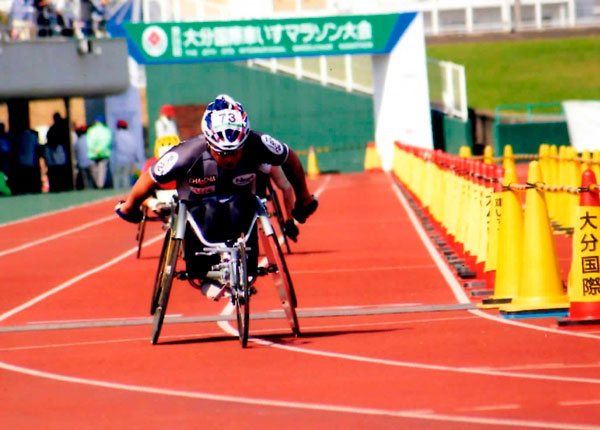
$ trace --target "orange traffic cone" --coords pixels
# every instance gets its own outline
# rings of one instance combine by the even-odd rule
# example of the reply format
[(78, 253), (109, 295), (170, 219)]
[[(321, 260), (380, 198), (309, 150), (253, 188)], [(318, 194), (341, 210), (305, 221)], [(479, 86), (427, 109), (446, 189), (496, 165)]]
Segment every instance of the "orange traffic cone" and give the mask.
[(364, 169), (367, 173), (369, 171), (382, 170), (382, 165), (381, 158), (374, 142), (369, 142), (367, 145), (364, 163)]
[(585, 189), (597, 182), (593, 170), (586, 170), (582, 175), (582, 187), (585, 191), (581, 192), (573, 239), (573, 262), (570, 277), (569, 294), (570, 304), (568, 317), (558, 321), (558, 326), (567, 326), (593, 324), (600, 324), (600, 246), (597, 242), (600, 235), (597, 230), (600, 226), (600, 200), (597, 193)]
[(314, 178), (318, 176), (319, 174), (320, 173), (314, 148), (310, 146), (308, 154), (307, 167), (307, 174), (310, 178)]

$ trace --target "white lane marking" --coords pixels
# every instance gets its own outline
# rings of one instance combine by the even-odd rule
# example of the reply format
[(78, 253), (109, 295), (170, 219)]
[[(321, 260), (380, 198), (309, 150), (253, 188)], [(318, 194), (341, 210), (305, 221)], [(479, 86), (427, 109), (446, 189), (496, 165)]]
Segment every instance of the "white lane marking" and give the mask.
[(10, 371), (58, 381), (126, 391), (223, 402), (282, 408), (378, 416), (384, 416), (442, 421), (519, 427), (570, 430), (600, 430), (600, 426), (581, 424), (548, 422), (531, 420), (505, 419), (489, 418), (441, 414), (435, 414), (428, 410), (424, 411), (379, 409), (315, 403), (287, 401), (214, 394), (205, 392), (169, 389), (110, 382), (69, 376), (51, 373), (0, 362), (0, 368)]
[[(303, 327), (303, 333), (317, 333), (325, 329), (335, 329), (364, 328), (374, 326), (389, 326), (418, 323), (426, 323), (450, 320), (472, 319), (479, 318), (475, 316), (467, 316), (469, 317), (435, 318), (420, 319), (397, 321), (389, 321), (368, 323), (334, 324)], [(0, 348), (0, 352), (5, 351), (28, 349), (37, 349), (78, 346), (82, 345), (125, 342), (140, 341), (140, 340), (147, 341), (146, 337), (142, 338), (127, 338), (108, 340), (73, 342), (72, 343), (32, 345)], [(178, 338), (182, 338), (187, 339), (199, 337), (206, 338), (222, 335), (222, 331), (217, 332), (204, 332), (200, 333), (194, 332), (188, 334), (174, 335), (161, 335), (161, 339)], [(275, 334), (287, 330), (287, 325), (286, 327), (262, 329), (254, 329), (253, 334)], [(235, 336), (238, 335), (236, 330)]]
[[(366, 305), (353, 305), (339, 306), (317, 307), (302, 307), (301, 310), (304, 311), (323, 311), (342, 310), (365, 309), (373, 309), (393, 307), (407, 307), (423, 305), (422, 303), (394, 303), (390, 304)], [(281, 310), (273, 309), (268, 312), (276, 312)]]
[(428, 269), (430, 269), (437, 267), (432, 264), (427, 265), (398, 266), (372, 266), (368, 268), (359, 268), (337, 269), (328, 269), (306, 270), (298, 270), (290, 271), (290, 273), (295, 275), (306, 274), (334, 273), (351, 272), (366, 272), (387, 270), (391, 271), (398, 270)]
[(401, 367), (448, 372), (480, 375), (539, 380), (549, 381), (566, 382), (589, 384), (600, 384), (600, 378), (587, 378), (563, 376), (534, 374), (502, 371), (491, 369), (486, 369), (471, 367), (456, 367), (384, 359), (320, 350), (315, 350), (288, 345), (277, 344), (263, 339), (253, 339), (252, 340), (265, 346), (311, 355), (321, 356), (359, 362), (378, 364), (395, 367)]
[(113, 215), (111, 215), (94, 221), (83, 224), (77, 227), (54, 234), (41, 239), (26, 243), (22, 245), (2, 251), (0, 251), (0, 257), (9, 254), (13, 253), (50, 241), (88, 228), (111, 220), (119, 220)]
[(507, 404), (503, 405), (487, 405), (474, 407), (464, 408), (459, 408), (455, 410), (462, 412), (480, 412), (484, 411), (507, 410), (521, 409), (521, 406), (517, 404)]
[[(406, 211), (414, 227), (422, 241), (459, 303), (470, 303), (470, 300), (450, 270), (436, 250), (421, 224), (397, 186), (394, 182), (394, 178), (388, 173), (394, 192)], [(548, 327), (543, 327), (491, 315), (480, 310), (467, 310), (478, 316), (497, 322), (540, 331), (564, 335), (571, 336), (595, 339), (600, 339), (600, 336), (594, 334), (555, 329)]]
[(528, 370), (551, 369), (570, 369), (591, 368), (595, 368), (600, 367), (600, 363), (586, 364), (575, 364), (553, 363), (546, 363), (544, 364), (518, 365), (513, 366), (495, 367), (496, 370)]
[(574, 400), (570, 401), (560, 401), (557, 403), (561, 406), (581, 406), (596, 405), (600, 405), (600, 399), (591, 399), (587, 400), (582, 400), (578, 401)]
[(35, 215), (28, 217), (0, 224), (0, 227), (4, 227), (7, 226), (21, 223), (52, 215), (87, 206), (91, 206), (100, 203), (111, 200), (117, 199), (120, 197), (117, 193), (116, 195), (106, 197), (101, 199), (88, 202), (82, 204), (74, 205), (64, 208)]
[[(55, 294), (71, 286), (81, 280), (89, 276), (99, 272), (117, 263), (131, 255), (137, 252), (137, 246), (133, 248), (105, 263), (81, 274), (55, 287), (19, 306), (0, 315), (0, 322), (30, 307)], [(145, 247), (163, 238), (165, 236), (161, 234), (150, 239), (144, 242), (143, 247)]]

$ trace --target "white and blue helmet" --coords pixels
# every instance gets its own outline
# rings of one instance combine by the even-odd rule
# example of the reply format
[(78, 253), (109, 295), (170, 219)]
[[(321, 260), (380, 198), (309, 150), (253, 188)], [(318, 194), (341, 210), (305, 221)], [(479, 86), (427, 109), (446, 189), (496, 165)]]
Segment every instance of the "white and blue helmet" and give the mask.
[(227, 95), (218, 95), (213, 102), (208, 105), (202, 120), (202, 131), (208, 141), (209, 146), (214, 150), (219, 153), (239, 150), (243, 145), (250, 131), (249, 122), (242, 105)]

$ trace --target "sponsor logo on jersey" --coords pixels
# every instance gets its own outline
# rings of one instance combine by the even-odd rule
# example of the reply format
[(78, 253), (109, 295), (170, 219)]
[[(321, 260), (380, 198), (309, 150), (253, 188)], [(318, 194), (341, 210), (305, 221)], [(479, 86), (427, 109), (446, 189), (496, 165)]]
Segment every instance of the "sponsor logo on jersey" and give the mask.
[(216, 182), (216, 176), (214, 175), (213, 175), (201, 178), (189, 178), (188, 181), (189, 184), (195, 186), (199, 186), (201, 187), (206, 185), (207, 184), (211, 183)]
[(277, 155), (283, 154), (284, 150), (284, 145), (280, 142), (272, 137), (268, 135), (265, 134), (261, 136), (261, 139), (264, 145), (272, 152)]
[(208, 186), (200, 188), (190, 188), (191, 192), (195, 194), (203, 195), (213, 193), (215, 192), (216, 188), (214, 185), (210, 185), (212, 186)]
[(159, 159), (154, 166), (153, 171), (155, 176), (163, 176), (169, 172), (174, 166), (178, 160), (178, 154), (175, 152), (169, 152)]
[(256, 175), (253, 173), (249, 173), (251, 174), (246, 174), (238, 176), (233, 179), (233, 183), (236, 185), (240, 186), (244, 186), (250, 184), (254, 181)]

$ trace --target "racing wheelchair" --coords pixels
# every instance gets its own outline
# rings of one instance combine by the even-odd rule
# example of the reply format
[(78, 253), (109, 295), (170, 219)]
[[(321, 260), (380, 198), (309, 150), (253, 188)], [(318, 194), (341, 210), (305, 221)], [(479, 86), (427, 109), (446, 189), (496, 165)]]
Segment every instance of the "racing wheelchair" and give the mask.
[[(196, 254), (219, 257), (219, 263), (211, 267), (205, 278), (218, 282), (224, 288), (236, 310), (238, 336), (242, 347), (247, 347), (250, 318), (250, 305), (251, 297), (255, 291), (253, 284), (257, 276), (271, 274), (285, 314), (294, 336), (298, 336), (300, 332), (296, 311), (297, 301), (292, 283), (280, 245), (267, 213), (265, 200), (255, 195), (257, 207), (247, 232), (240, 235), (237, 239), (224, 242), (209, 242), (188, 208), (190, 202), (174, 199), (170, 213), (153, 289), (150, 312), (153, 317), (151, 343), (156, 344), (159, 338), (174, 277), (185, 278), (185, 272), (177, 272), (176, 267), (183, 250), (182, 246), (187, 228), (191, 229), (202, 245), (202, 249)], [(258, 267), (256, 276), (249, 276), (247, 265), (248, 248), (246, 243), (254, 229), (258, 229), (260, 240), (267, 259), (267, 267)]]

